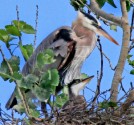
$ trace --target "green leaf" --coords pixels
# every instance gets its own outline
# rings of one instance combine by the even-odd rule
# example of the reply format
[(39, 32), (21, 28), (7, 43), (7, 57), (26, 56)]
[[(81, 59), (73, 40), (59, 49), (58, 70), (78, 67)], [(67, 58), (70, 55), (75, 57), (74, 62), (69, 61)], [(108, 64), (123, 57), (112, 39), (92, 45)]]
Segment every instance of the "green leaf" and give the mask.
[(30, 121), (28, 119), (24, 118), (24, 120), (26, 124), (27, 125), (31, 125)]
[(106, 101), (102, 102), (99, 104), (99, 107), (105, 109), (109, 107), (108, 102), (104, 102)]
[(51, 91), (48, 90), (40, 87), (36, 85), (35, 85), (33, 89), (32, 88), (32, 92), (38, 99), (39, 100), (43, 102), (47, 101), (49, 98), (51, 94)]
[(132, 60), (129, 60), (129, 65), (134, 66), (134, 60), (130, 61)]
[(21, 33), (18, 29), (18, 28), (12, 25), (6, 25), (5, 27), (7, 32), (12, 35), (17, 36), (21, 36)]
[(134, 69), (130, 71), (130, 74), (134, 75)]
[(28, 34), (35, 34), (35, 32), (34, 28), (30, 25), (26, 24), (27, 25), (24, 25), (21, 31)]
[(129, 12), (131, 8), (131, 5), (129, 0), (126, 0), (126, 6), (127, 12)]
[(55, 62), (54, 55), (53, 51), (49, 49), (45, 50), (45, 51), (38, 54), (36, 60), (36, 64), (38, 68), (42, 69), (43, 68), (45, 64), (50, 64), (54, 62)]
[(28, 104), (31, 109), (36, 109), (37, 108), (34, 102), (33, 103), (31, 98), (28, 99)]
[(83, 73), (82, 73), (80, 77), (80, 79), (84, 79), (89, 77), (87, 74)]
[(7, 60), (11, 66), (12, 70), (15, 72), (19, 71), (20, 58), (16, 56), (12, 56), (9, 60)]
[(35, 29), (30, 25), (23, 21), (14, 20), (12, 21), (15, 26), (21, 31), (27, 34), (35, 34)]
[(129, 55), (128, 54), (127, 59), (129, 59), (134, 55)]
[(110, 102), (105, 101), (103, 103), (102, 101), (99, 105), (100, 108), (106, 109), (110, 107), (117, 107), (117, 103), (115, 102), (108, 101)]
[(117, 8), (113, 0), (107, 0), (108, 3), (115, 8)]
[(109, 107), (117, 107), (117, 103), (115, 102), (110, 102), (112, 101), (108, 102)]
[(50, 49), (46, 49), (45, 51), (44, 49), (44, 54), (48, 55), (47, 54), (52, 58), (54, 57), (54, 52)]
[(87, 2), (87, 0), (70, 0), (70, 4), (74, 7), (75, 10), (78, 10), (84, 7)]
[(27, 61), (33, 53), (34, 50), (32, 45), (22, 45), (24, 46), (20, 45), (20, 48), (22, 53), (25, 60)]
[(57, 69), (51, 69), (53, 70), (49, 70), (42, 75), (41, 77), (41, 81), (40, 85), (42, 88), (46, 88), (48, 85), (50, 88), (50, 84), (51, 86), (55, 86), (55, 87), (59, 85), (59, 75)]
[(44, 67), (45, 63), (46, 65), (45, 58), (45, 57), (43, 53), (39, 53), (37, 56), (37, 58), (36, 62), (38, 67), (40, 68)]
[(14, 20), (11, 22), (20, 30), (22, 30), (24, 25), (26, 25), (26, 22), (22, 21)]
[(62, 93), (62, 94), (56, 96), (56, 98), (55, 105), (60, 108), (68, 101), (68, 96), (66, 94)]
[(2, 29), (0, 29), (0, 40), (6, 43), (10, 41), (10, 37), (6, 30)]
[(110, 25), (110, 29), (116, 31), (117, 31), (117, 26), (115, 25)]
[(21, 80), (18, 80), (16, 81), (18, 86), (21, 88), (29, 89), (33, 89), (35, 83), (38, 82), (39, 78), (36, 76), (32, 74), (28, 74), (25, 78), (24, 76)]
[(102, 8), (107, 0), (96, 0), (96, 1), (98, 4), (100, 8)]
[(10, 79), (14, 81), (16, 81), (16, 79), (10, 75), (7, 74), (1, 71), (0, 72), (0, 76), (4, 79)]
[[(20, 62), (19, 57), (13, 56), (11, 58), (6, 60), (7, 61), (3, 60), (1, 64), (0, 71), (4, 73), (5, 74), (10, 75), (8, 76), (12, 76), (11, 73), (11, 69), (13, 73), (14, 72), (18, 72), (19, 70), (19, 66)], [(2, 78), (5, 80), (11, 79), (7, 76), (6, 75), (6, 78), (4, 74)], [(15, 78), (13, 75), (14, 79), (15, 79)], [(12, 82), (12, 79), (11, 80)]]
[(12, 108), (14, 109), (21, 114), (24, 113), (25, 113), (25, 109), (23, 105), (23, 103), (20, 103), (16, 105)]
[[(22, 78), (22, 74), (21, 74), (18, 72), (14, 72), (12, 76), (17, 80), (21, 80)], [(13, 82), (13, 80), (11, 79), (8, 81)]]
[(68, 86), (66, 85), (64, 86), (63, 87), (62, 92), (67, 95), (69, 94), (68, 91)]
[(30, 109), (30, 115), (35, 118), (38, 118), (40, 116), (40, 112), (36, 110), (32, 109)]
[(16, 80), (18, 80), (22, 79), (22, 74), (19, 73), (19, 72), (15, 72), (14, 71), (13, 76)]

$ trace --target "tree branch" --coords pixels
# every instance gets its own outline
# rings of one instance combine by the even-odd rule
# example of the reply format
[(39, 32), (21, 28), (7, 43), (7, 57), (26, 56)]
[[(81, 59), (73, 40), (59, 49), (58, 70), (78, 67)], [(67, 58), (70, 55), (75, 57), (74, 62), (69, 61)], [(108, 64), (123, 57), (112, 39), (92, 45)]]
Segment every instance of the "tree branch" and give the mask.
[(90, 0), (90, 4), (89, 7), (94, 13), (100, 17), (101, 17), (108, 20), (113, 22), (117, 24), (118, 26), (122, 26), (122, 22), (126, 21), (125, 20), (121, 18), (115, 16), (111, 14), (109, 14), (100, 9), (97, 3), (96, 4), (96, 0)]
[(122, 20), (123, 18), (122, 22), (123, 36), (122, 42), (123, 41), (120, 54), (118, 62), (114, 75), (112, 82), (111, 93), (112, 93), (111, 97), (111, 101), (117, 102), (115, 101), (117, 101), (118, 89), (118, 88), (122, 75), (125, 64), (126, 59), (128, 54), (129, 41), (130, 37), (130, 27), (128, 23), (128, 15), (126, 7), (126, 1), (124, 0), (120, 0), (122, 13)]

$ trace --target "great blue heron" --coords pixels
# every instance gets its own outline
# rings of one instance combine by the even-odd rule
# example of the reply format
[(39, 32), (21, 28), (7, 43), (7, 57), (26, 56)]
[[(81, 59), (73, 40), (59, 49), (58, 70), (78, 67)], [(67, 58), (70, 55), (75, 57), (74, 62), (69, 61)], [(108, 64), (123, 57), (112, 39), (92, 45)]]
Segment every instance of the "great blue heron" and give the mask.
[[(63, 82), (61, 83), (67, 84), (73, 81), (73, 79), (79, 79), (80, 75), (80, 72), (83, 61), (88, 57), (93, 50), (96, 45), (97, 38), (96, 35), (97, 34), (104, 36), (110, 40), (111, 41), (118, 45), (118, 44), (105, 30), (101, 28), (99, 21), (92, 16), (83, 12), (79, 11), (78, 10), (78, 15), (76, 20), (73, 22), (72, 27), (64, 26), (57, 29), (53, 32), (45, 39), (43, 40), (26, 63), (24, 66), (22, 71), (23, 75), (26, 75), (30, 73), (32, 69), (35, 65), (37, 55), (41, 52), (48, 48), (53, 49), (53, 50), (55, 54), (56, 61), (53, 63), (49, 65), (45, 65), (43, 69), (43, 71), (47, 71), (47, 69), (57, 68), (59, 72), (60, 76), (60, 83)], [(13, 107), (17, 102), (15, 98), (15, 94), (13, 93), (10, 98), (6, 105), (6, 108), (9, 109)], [(58, 87), (57, 86), (57, 91), (59, 91)]]

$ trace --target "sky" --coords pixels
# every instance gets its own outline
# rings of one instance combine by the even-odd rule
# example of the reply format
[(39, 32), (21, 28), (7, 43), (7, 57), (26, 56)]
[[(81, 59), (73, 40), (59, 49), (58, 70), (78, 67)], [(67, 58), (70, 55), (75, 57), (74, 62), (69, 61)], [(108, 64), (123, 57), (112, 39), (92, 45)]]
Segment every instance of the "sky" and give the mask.
[[(36, 5), (38, 5), (39, 9), (38, 29), (37, 34), (37, 45), (50, 33), (57, 28), (61, 26), (71, 26), (72, 21), (76, 19), (77, 13), (69, 3), (69, 0), (57, 0), (51, 0), (53, 1), (47, 0), (1, 0), (0, 9), (0, 29), (4, 28), (5, 25), (10, 24), (12, 20), (16, 19), (16, 6), (17, 4), (19, 8), (20, 20), (26, 21), (29, 25), (35, 26)], [(110, 28), (102, 23), (101, 21), (102, 26), (111, 36), (117, 40), (120, 45), (118, 47), (107, 39), (103, 37), (100, 38), (102, 43), (103, 51), (110, 59), (113, 66), (114, 68), (116, 65), (118, 60), (122, 42), (122, 32), (121, 28), (117, 27), (117, 32), (110, 30)], [(97, 46), (92, 53), (86, 60), (83, 65), (82, 70), (83, 73), (85, 73), (89, 75), (95, 75), (94, 79), (92, 80), (88, 86), (90, 89), (94, 90), (96, 89), (97, 77), (97, 72), (100, 68), (100, 54), (97, 48)], [(10, 96), (13, 90), (15, 85), (13, 83), (5, 82), (0, 77), (0, 101), (2, 108), (4, 108), (6, 103)], [(108, 61), (104, 58), (104, 67), (102, 83), (101, 88), (101, 92), (110, 88), (112, 79), (114, 74), (114, 72), (110, 69)], [(123, 84), (127, 90), (129, 87), (130, 81), (134, 81), (134, 76), (130, 75), (129, 73), (131, 69), (131, 67), (126, 64), (126, 66), (124, 69), (123, 78), (124, 76)], [(23, 43), (24, 44), (34, 43), (33, 42), (34, 36), (32, 35), (25, 35), (22, 37)], [(102, 8), (108, 13), (112, 13), (114, 8), (107, 4)], [(0, 44), (7, 58), (11, 57), (10, 56), (3, 43), (0, 40)], [(89, 98), (93, 96), (93, 93), (89, 92), (89, 90), (85, 89), (86, 97)], [(114, 11), (116, 16), (120, 16), (121, 12), (119, 8), (115, 9)], [(20, 63), (21, 68), (21, 70), (24, 64), (24, 60), (21, 60), (21, 65)], [(20, 55), (20, 52), (17, 48), (16, 53), (16, 55)], [(119, 7), (119, 0), (115, 1), (117, 5), (117, 7)], [(131, 20), (131, 12), (129, 15), (129, 19)], [(0, 54), (0, 63), (2, 60), (2, 58)]]

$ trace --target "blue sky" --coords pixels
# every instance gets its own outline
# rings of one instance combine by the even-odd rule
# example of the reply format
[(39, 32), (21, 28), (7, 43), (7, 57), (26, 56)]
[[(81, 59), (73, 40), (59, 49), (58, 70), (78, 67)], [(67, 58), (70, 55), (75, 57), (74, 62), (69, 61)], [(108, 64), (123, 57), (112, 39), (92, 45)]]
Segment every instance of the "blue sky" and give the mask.
[[(37, 45), (50, 33), (57, 28), (64, 25), (71, 26), (72, 21), (76, 18), (77, 14), (77, 13), (69, 3), (69, 0), (68, 1), (62, 0), (51, 0), (53, 1), (47, 0), (27, 0), (29, 1), (23, 0), (1, 0), (0, 9), (0, 28), (4, 28), (5, 25), (10, 24), (12, 20), (16, 19), (16, 5), (20, 6), (19, 7), (20, 16), (20, 20), (26, 21), (28, 23), (33, 26), (35, 26), (35, 22), (36, 6), (37, 4), (39, 7), (39, 15), (38, 24), (37, 41)], [(121, 46), (117, 46), (105, 38), (101, 37), (101, 41), (103, 48), (104, 53), (109, 57), (113, 66), (115, 66), (116, 65), (118, 60), (122, 42), (122, 33), (121, 28), (116, 29), (118, 30), (117, 32), (113, 31), (111, 31), (109, 27), (105, 26), (102, 22), (102, 27), (108, 32), (117, 40), (120, 45)], [(89, 75), (95, 75), (95, 77), (88, 86), (90, 88), (94, 90), (95, 90), (97, 81), (97, 72), (100, 68), (100, 56), (99, 52), (97, 48), (95, 48), (93, 52), (90, 56), (84, 63), (82, 70), (82, 72), (86, 73)], [(0, 77), (0, 103), (2, 103), (2, 108), (4, 108), (6, 103), (12, 92), (14, 87), (13, 83), (4, 82)], [(104, 71), (101, 89), (102, 91), (110, 88), (114, 72), (109, 68), (109, 64), (107, 60), (104, 57)], [(129, 74), (130, 68), (131, 70), (130, 66), (126, 65), (123, 76), (125, 76), (124, 79), (123, 83), (126, 89), (127, 87), (128, 89), (130, 81), (134, 81), (134, 76), (130, 75)], [(28, 44), (32, 42), (34, 38), (33, 35), (24, 35), (22, 38), (24, 44)], [(113, 13), (113, 8), (107, 4), (106, 4), (103, 9), (109, 13)], [(5, 46), (0, 40), (0, 44), (7, 58), (9, 58), (9, 54), (7, 50), (6, 51)], [(92, 96), (92, 93), (86, 90), (86, 97), (89, 98)], [(120, 16), (120, 10), (116, 9), (114, 14), (118, 16)], [(24, 64), (24, 60), (21, 60), (21, 69)], [(21, 54), (17, 48), (16, 55), (17, 55)], [(119, 7), (119, 0), (118, 0), (114, 2), (118, 3), (117, 4), (117, 7)], [(0, 54), (0, 63), (2, 60), (2, 58)], [(129, 18), (131, 19), (131, 15)]]

